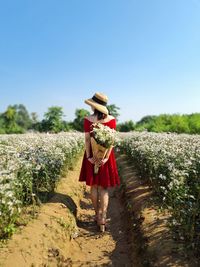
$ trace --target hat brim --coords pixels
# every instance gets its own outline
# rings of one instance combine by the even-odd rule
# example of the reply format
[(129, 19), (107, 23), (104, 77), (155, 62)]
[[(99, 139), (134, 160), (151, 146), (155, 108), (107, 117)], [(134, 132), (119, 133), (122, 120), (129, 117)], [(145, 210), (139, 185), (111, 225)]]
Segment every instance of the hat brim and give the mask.
[(92, 98), (90, 99), (85, 100), (85, 103), (93, 107), (98, 110), (104, 114), (108, 115), (109, 114), (108, 109), (104, 106), (95, 102)]

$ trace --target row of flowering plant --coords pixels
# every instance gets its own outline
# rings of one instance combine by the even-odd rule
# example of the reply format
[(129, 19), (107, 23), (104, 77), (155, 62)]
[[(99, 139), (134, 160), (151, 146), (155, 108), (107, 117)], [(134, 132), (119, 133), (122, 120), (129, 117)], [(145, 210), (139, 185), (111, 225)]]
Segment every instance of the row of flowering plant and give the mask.
[(81, 152), (84, 146), (84, 142), (83, 135), (78, 133), (63, 133), (59, 134), (35, 134), (13, 135), (1, 135), (0, 138), (0, 237), (7, 236), (13, 227), (23, 205), (26, 205), (32, 202), (39, 192), (49, 192), (53, 191), (60, 176), (62, 170), (70, 167), (73, 160), (77, 154)]
[(154, 190), (161, 201), (161, 203), (171, 211), (173, 225), (178, 231), (179, 237), (183, 240), (188, 241), (194, 247), (198, 247), (200, 242), (200, 168), (200, 135), (173, 134), (143, 133), (134, 132), (131, 134), (124, 135), (119, 146), (127, 152), (136, 165), (142, 177), (149, 178)]

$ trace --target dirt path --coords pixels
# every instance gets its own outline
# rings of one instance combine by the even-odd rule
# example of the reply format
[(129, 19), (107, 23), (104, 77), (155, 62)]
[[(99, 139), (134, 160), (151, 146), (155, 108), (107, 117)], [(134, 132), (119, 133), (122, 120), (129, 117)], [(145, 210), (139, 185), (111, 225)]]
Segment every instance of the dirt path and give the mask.
[(82, 159), (80, 159), (73, 171), (69, 171), (66, 177), (63, 177), (53, 197), (46, 203), (42, 204), (37, 218), (32, 220), (25, 226), (20, 228), (7, 243), (0, 248), (0, 266), (5, 267), (29, 267), (56, 266), (60, 267), (65, 266), (122, 266), (127, 267), (132, 266), (130, 257), (131, 247), (127, 225), (127, 221), (123, 205), (122, 206), (119, 190), (110, 191), (110, 199), (108, 215), (108, 226), (105, 234), (101, 235), (93, 221), (94, 212), (91, 207), (88, 190), (83, 183), (78, 182), (78, 178)]
[(186, 258), (181, 245), (174, 241), (167, 225), (168, 216), (167, 212), (158, 212), (157, 208), (151, 200), (151, 191), (147, 183), (137, 175), (135, 170), (131, 163), (125, 155), (121, 154), (117, 156), (117, 161), (120, 173), (123, 178), (124, 183), (120, 188), (116, 188), (110, 191), (110, 198), (108, 214), (108, 225), (106, 233), (101, 234), (93, 220), (94, 218), (94, 211), (91, 206), (88, 188), (82, 183), (78, 182), (78, 180), (82, 158), (79, 159), (74, 170), (68, 172), (66, 176), (62, 178), (53, 197), (47, 203), (43, 203), (39, 210), (37, 218), (30, 220), (26, 226), (20, 227), (10, 240), (0, 248), (0, 267), (7, 267), (68, 267), (92, 266), (137, 267), (163, 267), (167, 266), (180, 267), (195, 267), (200, 265), (194, 259)]
[(168, 222), (170, 218), (170, 213), (166, 210), (160, 211), (152, 196), (152, 191), (147, 181), (138, 175), (133, 165), (126, 155), (120, 153), (117, 157), (118, 166), (125, 185), (124, 191), (125, 195), (126, 205), (129, 211), (129, 217), (132, 222), (131, 225), (132, 226), (133, 262), (137, 261), (135, 266), (142, 265), (140, 266), (164, 267), (168, 266), (173, 267), (196, 267), (200, 266), (199, 261), (192, 256), (188, 254), (184, 248), (183, 243), (178, 241), (173, 238), (173, 235), (168, 226)]
[(67, 176), (62, 178), (54, 195), (48, 202), (43, 204), (39, 210), (39, 213), (36, 219), (32, 219), (26, 226), (19, 228), (16, 234), (14, 234), (7, 244), (0, 248), (0, 266), (5, 267), (26, 267), (30, 266), (34, 267), (43, 266), (58, 266), (58, 263), (67, 262), (71, 245), (69, 241), (71, 236), (75, 235), (77, 230), (76, 228), (75, 217), (77, 210), (78, 204), (84, 190), (83, 185), (77, 184), (77, 179), (80, 168), (81, 160), (79, 160), (74, 170), (68, 172)]
[(116, 190), (115, 191), (110, 192), (110, 200), (108, 214), (108, 225), (106, 233), (102, 234), (100, 233), (96, 225), (92, 220), (93, 219), (94, 211), (91, 210), (91, 206), (88, 193), (85, 194), (85, 196), (81, 202), (81, 209), (78, 224), (80, 231), (79, 237), (75, 240), (79, 245), (80, 249), (76, 251), (72, 251), (71, 258), (72, 262), (78, 266), (132, 266), (130, 260), (130, 256), (131, 246), (127, 239), (126, 218), (124, 221), (124, 214), (123, 207), (120, 203), (119, 199), (119, 195)]

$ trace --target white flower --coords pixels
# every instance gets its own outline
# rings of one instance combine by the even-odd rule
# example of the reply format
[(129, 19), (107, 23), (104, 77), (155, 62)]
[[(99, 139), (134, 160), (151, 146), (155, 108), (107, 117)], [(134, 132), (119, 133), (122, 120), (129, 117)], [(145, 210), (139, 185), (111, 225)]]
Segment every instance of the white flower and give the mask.
[[(10, 135), (0, 135), (0, 214), (4, 220), (2, 227), (6, 226), (6, 222), (12, 221), (21, 210), (22, 201), (27, 202), (24, 198), (23, 194), (30, 198), (35, 195), (36, 192), (32, 192), (32, 188), (39, 188), (49, 190), (52, 182), (56, 182), (59, 178), (60, 173), (64, 165), (68, 163), (74, 157), (84, 148), (84, 134), (69, 132), (70, 133), (52, 134), (47, 135), (43, 134), (32, 134)], [(0, 234), (2, 229), (0, 225)]]
[(115, 144), (116, 138), (116, 131), (113, 129), (100, 123), (94, 123), (93, 125), (93, 129), (91, 133), (94, 138), (98, 144), (103, 145), (101, 146), (108, 148)]

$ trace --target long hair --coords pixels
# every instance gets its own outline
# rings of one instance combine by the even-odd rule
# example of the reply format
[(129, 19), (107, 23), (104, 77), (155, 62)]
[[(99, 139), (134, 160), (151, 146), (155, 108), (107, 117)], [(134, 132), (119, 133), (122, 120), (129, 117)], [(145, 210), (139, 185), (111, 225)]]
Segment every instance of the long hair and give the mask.
[(101, 120), (107, 117), (107, 115), (103, 113), (96, 109), (94, 109), (94, 115), (96, 115), (98, 120)]

